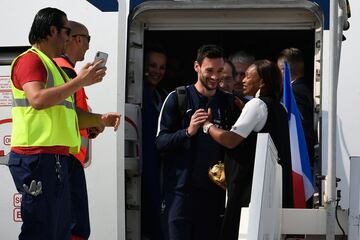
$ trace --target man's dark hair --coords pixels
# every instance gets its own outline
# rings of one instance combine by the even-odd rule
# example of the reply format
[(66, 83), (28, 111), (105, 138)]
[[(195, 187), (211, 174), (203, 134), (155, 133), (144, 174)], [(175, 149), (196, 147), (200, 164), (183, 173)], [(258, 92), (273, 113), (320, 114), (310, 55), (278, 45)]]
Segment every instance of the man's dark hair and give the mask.
[(204, 58), (208, 58), (212, 59), (217, 58), (223, 58), (224, 60), (224, 51), (222, 47), (216, 45), (210, 44), (208, 45), (204, 45), (199, 48), (197, 53), (197, 57), (196, 61), (197, 61), (199, 65), (201, 65)]
[(280, 69), (278, 68), (276, 64), (268, 60), (258, 60), (253, 63), (253, 66), (254, 64), (257, 73), (262, 80), (263, 84), (263, 85), (260, 90), (260, 96), (264, 96), (276, 99), (276, 100), (280, 100), (282, 92), (282, 78)]
[(55, 26), (60, 31), (61, 27), (63, 27), (64, 21), (64, 17), (66, 17), (66, 14), (62, 11), (58, 9), (49, 7), (39, 10), (35, 17), (30, 30), (28, 39), (31, 45), (35, 44), (47, 39), (47, 36), (51, 35), (50, 34), (50, 30), (51, 26)]
[(303, 55), (300, 49), (291, 47), (293, 48), (287, 48), (281, 51), (281, 53), (279, 55), (278, 59), (285, 61), (287, 61), (290, 67), (292, 77), (295, 78), (299, 78), (304, 76), (304, 62)]

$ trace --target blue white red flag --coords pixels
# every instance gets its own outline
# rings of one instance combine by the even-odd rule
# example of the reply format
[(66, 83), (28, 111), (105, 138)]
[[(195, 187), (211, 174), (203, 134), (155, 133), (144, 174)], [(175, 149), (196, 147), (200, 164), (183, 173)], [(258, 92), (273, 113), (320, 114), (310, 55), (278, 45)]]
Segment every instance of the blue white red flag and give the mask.
[(287, 62), (284, 63), (284, 88), (283, 101), (288, 113), (289, 128), (292, 164), (292, 170), (294, 198), (294, 208), (306, 208), (306, 201), (314, 194), (313, 180), (311, 172), (309, 157), (306, 143), (303, 129), (300, 116), (293, 94), (291, 84), (291, 76), (290, 69)]

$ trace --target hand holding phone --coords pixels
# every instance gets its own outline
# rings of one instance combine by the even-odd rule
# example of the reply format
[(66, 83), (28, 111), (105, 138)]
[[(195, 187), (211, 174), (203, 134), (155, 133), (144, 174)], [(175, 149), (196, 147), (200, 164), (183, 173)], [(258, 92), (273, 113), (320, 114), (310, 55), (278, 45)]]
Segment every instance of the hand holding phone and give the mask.
[(104, 60), (98, 65), (97, 69), (104, 68), (106, 64), (108, 56), (108, 54), (104, 52), (98, 51), (95, 56), (93, 64), (94, 62), (94, 64), (101, 60)]

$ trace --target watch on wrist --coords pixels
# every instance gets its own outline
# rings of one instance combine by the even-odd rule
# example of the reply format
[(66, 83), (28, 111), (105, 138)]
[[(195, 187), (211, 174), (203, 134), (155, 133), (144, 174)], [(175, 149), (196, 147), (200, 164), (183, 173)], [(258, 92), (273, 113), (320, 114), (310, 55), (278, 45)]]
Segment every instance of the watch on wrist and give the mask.
[(208, 123), (204, 125), (203, 126), (203, 132), (206, 134), (208, 134), (208, 131), (210, 127), (214, 125), (213, 123)]

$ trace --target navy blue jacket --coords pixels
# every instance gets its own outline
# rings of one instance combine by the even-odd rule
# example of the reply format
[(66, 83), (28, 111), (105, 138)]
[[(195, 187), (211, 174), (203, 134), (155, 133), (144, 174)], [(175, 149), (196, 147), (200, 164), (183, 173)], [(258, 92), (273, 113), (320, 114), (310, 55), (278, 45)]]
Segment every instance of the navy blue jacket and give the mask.
[(224, 129), (229, 129), (234, 122), (235, 117), (231, 117), (236, 110), (233, 105), (233, 96), (218, 89), (215, 94), (209, 101), (207, 97), (202, 95), (196, 90), (194, 85), (191, 85), (186, 88), (187, 94), (187, 111), (181, 120), (180, 111), (179, 111), (177, 95), (175, 91), (171, 92), (166, 99), (159, 117), (159, 122), (158, 135), (156, 141), (157, 149), (162, 153), (163, 159), (163, 179), (165, 191), (173, 191), (188, 192), (191, 187), (201, 188), (210, 191), (218, 191), (220, 188), (210, 181), (208, 175), (208, 169), (219, 161), (223, 161), (224, 155), (224, 148), (213, 140), (211, 137), (203, 133), (202, 128), (198, 130), (197, 134), (189, 138), (186, 134), (186, 129), (189, 125), (192, 114), (198, 109), (202, 108), (206, 110), (210, 107), (212, 111), (213, 118), (212, 122)]

